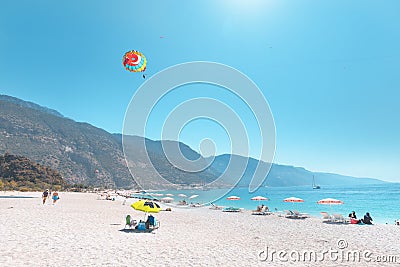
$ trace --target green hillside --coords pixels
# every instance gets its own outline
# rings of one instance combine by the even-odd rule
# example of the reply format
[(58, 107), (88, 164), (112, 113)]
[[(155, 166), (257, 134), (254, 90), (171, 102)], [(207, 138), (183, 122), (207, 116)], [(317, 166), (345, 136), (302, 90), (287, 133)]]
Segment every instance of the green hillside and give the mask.
[(58, 190), (64, 189), (66, 187), (66, 183), (60, 174), (60, 173), (48, 167), (46, 167), (32, 161), (25, 157), (8, 154), (0, 155), (0, 190), (5, 190), (40, 191), (47, 188)]

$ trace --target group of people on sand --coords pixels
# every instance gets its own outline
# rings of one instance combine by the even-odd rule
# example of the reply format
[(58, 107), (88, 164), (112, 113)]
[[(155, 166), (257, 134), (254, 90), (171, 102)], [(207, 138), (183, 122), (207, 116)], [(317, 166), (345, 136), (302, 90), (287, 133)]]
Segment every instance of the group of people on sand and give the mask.
[(257, 206), (256, 212), (257, 211), (258, 212), (265, 211), (269, 211), (269, 210), (268, 206), (264, 206), (264, 204)]
[(59, 196), (58, 192), (54, 191), (52, 194), (51, 191), (48, 189), (46, 189), (42, 194), (42, 198), (43, 204), (45, 204), (47, 199), (51, 197), (53, 200), (53, 204), (54, 204), (59, 200)]
[(357, 217), (354, 210), (349, 215), (349, 217), (351, 221), (351, 223), (356, 224), (372, 224), (373, 219), (372, 218), (369, 213), (370, 212), (366, 212), (366, 213), (363, 218), (364, 219), (357, 219)]

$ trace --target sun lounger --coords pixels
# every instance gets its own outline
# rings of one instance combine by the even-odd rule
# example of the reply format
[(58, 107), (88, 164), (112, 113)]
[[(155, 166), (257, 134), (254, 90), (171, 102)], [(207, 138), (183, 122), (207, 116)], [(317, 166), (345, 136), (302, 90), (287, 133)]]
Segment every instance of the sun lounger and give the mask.
[(293, 217), (293, 215), (291, 211), (287, 210), (283, 211), (285, 212), (285, 218), (289, 218)]
[(269, 215), (272, 213), (266, 210), (267, 208), (265, 205), (262, 209), (261, 207), (261, 210), (257, 210), (252, 212), (251, 214), (254, 215)]
[(296, 219), (305, 219), (306, 217), (301, 215), (299, 212), (299, 214), (295, 214), (293, 211), (289, 210), (285, 210), (285, 218)]
[(285, 218), (294, 219), (298, 219), (298, 215), (297, 217), (291, 210), (285, 210)]
[(177, 205), (179, 205), (183, 206), (188, 205), (186, 201), (184, 200), (180, 201), (179, 201)]
[(215, 210), (221, 210), (225, 207), (222, 206), (219, 206), (212, 203), (211, 202), (211, 206), (210, 209)]
[(240, 208), (228, 207), (226, 208), (225, 208), (221, 211), (226, 212), (239, 212), (242, 210)]
[(332, 216), (331, 216), (326, 212), (319, 212), (321, 213), (323, 222), (332, 222)]
[(332, 221), (336, 223), (347, 223), (346, 219), (344, 218), (342, 214), (333, 214), (332, 217)]
[(279, 217), (284, 217), (285, 216), (285, 212), (283, 211), (278, 211), (276, 208), (275, 211), (276, 212), (272, 213)]
[(300, 213), (299, 211), (295, 210), (293, 210), (294, 215), (300, 218), (309, 218), (310, 216), (309, 214), (305, 213)]
[(347, 224), (351, 222), (350, 219), (351, 218), (346, 218), (341, 214), (334, 214), (330, 215), (326, 212), (320, 212), (322, 216), (322, 219), (324, 223), (330, 223), (343, 224)]

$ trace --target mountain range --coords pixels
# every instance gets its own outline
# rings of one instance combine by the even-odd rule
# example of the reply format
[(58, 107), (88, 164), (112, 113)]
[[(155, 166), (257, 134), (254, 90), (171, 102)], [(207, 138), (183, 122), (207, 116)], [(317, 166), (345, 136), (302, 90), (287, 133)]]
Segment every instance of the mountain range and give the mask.
[(13, 98), (2, 96), (0, 100), (0, 154), (7, 153), (24, 156), (43, 165), (58, 171), (68, 183), (79, 183), (97, 186), (131, 187), (135, 185), (126, 166), (120, 143), (109, 133), (86, 123), (80, 123), (64, 117), (55, 111), (45, 108), (41, 108), (34, 104)]
[[(24, 156), (36, 162), (57, 170), (68, 183), (80, 183), (93, 186), (98, 186), (122, 188), (138, 188), (137, 180), (142, 188), (159, 188), (163, 182), (168, 188), (168, 182), (185, 186), (200, 186), (211, 183), (212, 187), (239, 186), (248, 186), (254, 174), (258, 164), (263, 167), (270, 164), (251, 158), (228, 154), (216, 156), (211, 162), (209, 158), (204, 158), (184, 143), (168, 140), (156, 141), (136, 136), (123, 136), (119, 134), (112, 134), (86, 123), (77, 122), (64, 116), (60, 113), (37, 104), (9, 96), (0, 95), (0, 154), (8, 153)], [(319, 185), (368, 184), (384, 183), (380, 180), (369, 178), (359, 178), (327, 173), (314, 173), (303, 168), (276, 164), (272, 164), (267, 178), (263, 181), (262, 186), (290, 186), (311, 185), (313, 176)], [(217, 178), (225, 171), (230, 160), (247, 161), (246, 167), (240, 181), (236, 184), (239, 177), (229, 176), (222, 180)], [(170, 163), (171, 157), (176, 164), (202, 171), (186, 172)], [(166, 156), (162, 148), (174, 151)], [(179, 161), (180, 152), (188, 161)], [(233, 167), (231, 174), (235, 174), (235, 167)], [(129, 156), (125, 161), (124, 153)], [(160, 180), (157, 176), (165, 178)], [(123, 151), (123, 141), (125, 150)]]

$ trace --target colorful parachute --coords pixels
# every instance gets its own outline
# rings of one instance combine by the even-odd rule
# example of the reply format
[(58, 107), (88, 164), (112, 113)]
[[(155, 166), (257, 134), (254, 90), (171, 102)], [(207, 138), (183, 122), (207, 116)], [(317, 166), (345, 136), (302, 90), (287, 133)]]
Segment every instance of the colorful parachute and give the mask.
[(122, 60), (124, 66), (126, 70), (133, 72), (142, 72), (146, 70), (147, 61), (144, 55), (140, 52), (133, 50), (126, 52)]

